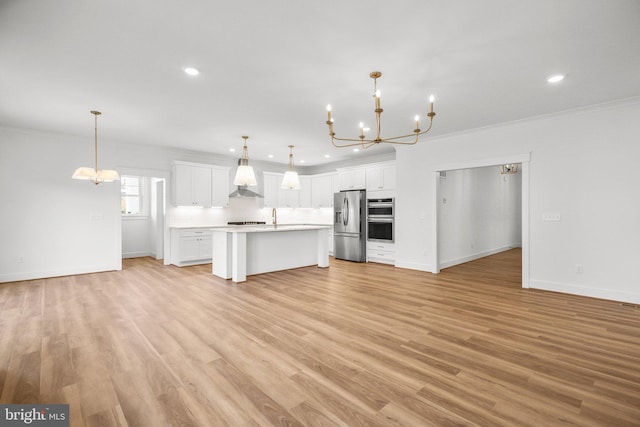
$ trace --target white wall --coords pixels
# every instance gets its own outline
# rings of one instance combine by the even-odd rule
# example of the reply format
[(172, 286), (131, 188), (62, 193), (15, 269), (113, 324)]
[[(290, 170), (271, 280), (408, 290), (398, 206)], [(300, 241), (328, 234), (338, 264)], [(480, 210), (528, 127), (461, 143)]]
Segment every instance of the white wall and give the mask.
[(521, 202), (522, 174), (501, 175), (497, 166), (474, 168), (447, 171), (440, 180), (440, 194), (438, 200), (439, 217), (438, 226), (440, 267), (444, 268), (503, 251), (521, 245)]
[[(97, 186), (89, 182), (70, 179), (73, 172), (78, 166), (93, 166), (93, 140), (91, 135), (85, 138), (0, 127), (0, 193), (3, 202), (0, 206), (0, 282), (13, 281), (121, 269), (122, 237), (122, 224), (120, 212), (120, 183), (104, 183)], [(238, 159), (180, 150), (156, 148), (132, 144), (115, 144), (107, 140), (101, 140), (99, 148), (100, 167), (134, 175), (169, 177), (172, 161), (179, 160), (213, 164), (231, 167), (230, 174), (234, 174)], [(169, 225), (224, 225), (229, 220), (271, 220), (271, 210), (262, 209), (259, 201), (233, 199), (227, 209), (209, 209), (169, 208), (167, 214)], [(318, 209), (277, 209), (280, 223), (331, 223), (331, 214)], [(152, 243), (147, 235), (140, 235), (126, 243), (125, 253), (146, 252)], [(257, 176), (261, 178), (263, 171), (283, 171), (287, 166), (251, 160)], [(258, 179), (257, 191), (262, 192), (262, 179)], [(138, 239), (145, 244), (129, 245)], [(229, 193), (236, 188), (230, 183)], [(126, 229), (127, 234), (137, 232)]]
[[(432, 248), (433, 236), (431, 225), (435, 196), (431, 182), (435, 171), (443, 164), (511, 156), (531, 152), (529, 193), (530, 287), (603, 298), (640, 303), (639, 275), (636, 267), (640, 254), (640, 201), (638, 189), (640, 174), (637, 164), (640, 153), (640, 100), (635, 99), (612, 104), (502, 125), (425, 141), (410, 147), (400, 147), (396, 153), (398, 179), (396, 236), (397, 240), (397, 266), (434, 272), (436, 256)], [(560, 222), (542, 222), (542, 213), (560, 213)], [(583, 273), (576, 273), (576, 264), (583, 265)]]
[[(85, 140), (62, 135), (54, 135), (28, 131), (0, 128), (0, 193), (2, 200), (0, 207), (0, 281), (8, 281), (121, 269), (120, 248), (121, 244), (120, 225), (120, 186), (106, 183), (97, 186), (90, 182), (70, 179), (74, 171), (78, 166), (93, 166), (93, 145), (91, 139)], [(100, 163), (106, 169), (114, 168), (114, 151), (104, 147), (100, 153)]]

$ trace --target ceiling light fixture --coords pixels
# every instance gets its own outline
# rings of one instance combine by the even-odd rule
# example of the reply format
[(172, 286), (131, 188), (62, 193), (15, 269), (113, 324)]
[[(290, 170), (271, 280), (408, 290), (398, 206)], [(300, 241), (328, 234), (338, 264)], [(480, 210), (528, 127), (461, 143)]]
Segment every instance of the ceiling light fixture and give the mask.
[(199, 70), (196, 69), (191, 67), (187, 67), (183, 69), (185, 73), (191, 76), (196, 76), (200, 74)]
[(95, 168), (83, 167), (76, 169), (72, 176), (73, 179), (87, 180), (91, 180), (94, 184), (98, 185), (99, 183), (117, 181), (120, 179), (118, 172), (114, 170), (98, 170), (98, 150), (97, 127), (97, 117), (102, 113), (98, 111), (89, 111), (94, 115), (95, 121), (95, 144), (94, 148), (95, 152)]
[(294, 170), (292, 150), (294, 146), (289, 144), (290, 151), (289, 158), (289, 169), (285, 172), (282, 183), (281, 188), (285, 189), (294, 190), (300, 189), (300, 183), (298, 173)]
[(505, 164), (499, 166), (500, 172), (502, 174), (516, 174), (518, 171), (518, 164)]
[[(433, 118), (436, 114), (433, 110), (434, 97), (432, 94), (429, 99), (430, 107), (427, 116), (429, 119), (429, 127), (424, 131), (419, 128), (419, 116), (415, 116), (415, 128), (412, 134), (409, 134), (387, 138), (380, 137), (381, 129), (381, 114), (383, 110), (381, 107), (381, 97), (380, 92), (377, 88), (377, 79), (383, 74), (377, 70), (370, 73), (370, 77), (374, 79), (374, 91), (373, 95), (375, 108), (374, 110), (376, 117), (376, 134), (374, 139), (365, 139), (364, 133), (366, 129), (363, 123), (360, 123), (360, 134), (358, 138), (336, 138), (333, 126), (334, 121), (331, 115), (331, 106), (327, 105), (328, 118), (326, 123), (329, 127), (329, 132), (332, 144), (339, 148), (355, 146), (360, 146), (364, 149), (380, 143), (386, 143), (410, 145), (416, 144), (419, 140), (419, 136), (425, 134), (431, 130)], [(343, 144), (336, 144), (336, 141), (346, 142)]]
[(239, 186), (256, 186), (257, 182), (253, 168), (248, 164), (249, 161), (247, 144), (247, 140), (250, 136), (242, 136), (243, 140), (244, 138), (243, 152), (242, 156), (239, 162), (234, 181), (234, 185)]
[(561, 74), (557, 74), (559, 75), (553, 75), (547, 78), (547, 82), (550, 83), (557, 83), (561, 81), (565, 78), (565, 76)]

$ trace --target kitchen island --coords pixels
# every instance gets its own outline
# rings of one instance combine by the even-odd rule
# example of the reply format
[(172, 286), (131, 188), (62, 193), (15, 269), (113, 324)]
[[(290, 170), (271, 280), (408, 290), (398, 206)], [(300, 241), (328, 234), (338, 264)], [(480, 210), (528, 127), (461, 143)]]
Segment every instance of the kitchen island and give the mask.
[(328, 236), (330, 225), (257, 225), (255, 226), (237, 226), (212, 228), (213, 254), (212, 273), (220, 278), (231, 279), (235, 282), (245, 282), (247, 276), (269, 272), (315, 265), (319, 267), (329, 267), (329, 259)]

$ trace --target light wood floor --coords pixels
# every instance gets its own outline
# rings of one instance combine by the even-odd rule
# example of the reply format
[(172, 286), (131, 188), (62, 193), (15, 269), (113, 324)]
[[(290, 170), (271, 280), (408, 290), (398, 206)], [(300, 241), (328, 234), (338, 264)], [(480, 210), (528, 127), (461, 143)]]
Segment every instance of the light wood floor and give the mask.
[(71, 426), (301, 426), (446, 426), (450, 425), (515, 426), (621, 426), (640, 425), (640, 309), (619, 303), (520, 288), (520, 250), (515, 250), (444, 270), (439, 276), (377, 264), (358, 264), (332, 259), (328, 270), (312, 267), (251, 277), (242, 285), (211, 276), (210, 265), (183, 268), (167, 267), (149, 258), (123, 260), (124, 271), (0, 284), (0, 403), (70, 403)]

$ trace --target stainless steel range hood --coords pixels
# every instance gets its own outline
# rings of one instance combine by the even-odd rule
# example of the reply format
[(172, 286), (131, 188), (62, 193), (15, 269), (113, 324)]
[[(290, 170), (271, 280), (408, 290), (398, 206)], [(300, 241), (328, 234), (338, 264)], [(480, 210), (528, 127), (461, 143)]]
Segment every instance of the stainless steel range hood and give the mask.
[[(251, 190), (245, 185), (238, 185), (237, 190), (229, 194), (229, 198), (263, 198), (263, 196), (258, 193)], [(238, 161), (238, 166), (245, 165), (248, 163), (241, 158)]]
[(232, 192), (229, 196), (231, 198), (263, 198), (263, 196), (251, 190), (249, 190), (247, 186), (238, 186), (236, 191)]

